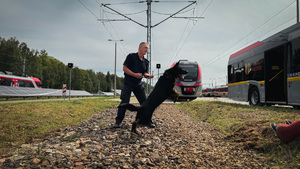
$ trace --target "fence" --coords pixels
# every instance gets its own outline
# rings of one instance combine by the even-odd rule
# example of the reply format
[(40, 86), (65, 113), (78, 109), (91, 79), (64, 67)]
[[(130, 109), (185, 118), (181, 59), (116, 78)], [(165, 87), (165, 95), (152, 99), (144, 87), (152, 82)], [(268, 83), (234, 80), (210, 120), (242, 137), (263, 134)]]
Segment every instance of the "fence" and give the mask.
[[(4, 86), (0, 86), (0, 98), (7, 98), (5, 99), (12, 98), (18, 98), (37, 97), (61, 97), (63, 96), (62, 91), (62, 89), (51, 89), (37, 88), (17, 87)], [(71, 90), (71, 97), (79, 97), (94, 96), (90, 93), (85, 91), (79, 90)], [(69, 90), (66, 91), (66, 95), (68, 98), (69, 94)]]

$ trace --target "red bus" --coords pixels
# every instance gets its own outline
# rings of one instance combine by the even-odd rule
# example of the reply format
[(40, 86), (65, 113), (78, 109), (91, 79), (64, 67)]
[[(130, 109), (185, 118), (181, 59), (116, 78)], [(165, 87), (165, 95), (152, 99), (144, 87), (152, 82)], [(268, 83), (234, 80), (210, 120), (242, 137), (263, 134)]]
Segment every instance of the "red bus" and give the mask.
[(0, 74), (0, 85), (3, 86), (20, 87), (26, 87), (37, 88), (41, 88), (41, 82), (38, 78), (32, 77), (24, 77), (12, 75)]

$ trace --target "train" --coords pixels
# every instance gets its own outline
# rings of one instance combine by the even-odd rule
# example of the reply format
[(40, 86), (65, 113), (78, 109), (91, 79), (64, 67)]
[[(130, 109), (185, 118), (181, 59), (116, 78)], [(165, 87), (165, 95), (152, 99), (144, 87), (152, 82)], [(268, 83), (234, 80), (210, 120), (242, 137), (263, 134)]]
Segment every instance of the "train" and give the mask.
[(221, 86), (217, 87), (211, 88), (206, 88), (202, 90), (202, 96), (207, 97), (228, 97), (228, 86)]
[(0, 85), (3, 86), (20, 87), (38, 88), (41, 88), (41, 82), (38, 78), (34, 77), (25, 77), (12, 75), (4, 74), (0, 74)]
[[(196, 61), (180, 60), (179, 61), (179, 66), (188, 71), (188, 73), (184, 75), (183, 74), (183, 78), (177, 78), (175, 81), (174, 91), (179, 95), (179, 99), (189, 100), (193, 100), (201, 96), (202, 90), (202, 75), (200, 66)], [(174, 62), (171, 67), (172, 67), (176, 64)]]

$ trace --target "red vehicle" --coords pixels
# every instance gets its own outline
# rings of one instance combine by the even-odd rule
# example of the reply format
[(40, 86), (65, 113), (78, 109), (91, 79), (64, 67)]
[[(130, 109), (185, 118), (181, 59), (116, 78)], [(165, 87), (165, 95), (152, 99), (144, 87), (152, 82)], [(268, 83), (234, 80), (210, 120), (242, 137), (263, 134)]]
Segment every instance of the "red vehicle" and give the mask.
[(2, 74), (0, 74), (0, 85), (3, 86), (20, 87), (26, 87), (37, 88), (41, 88), (41, 82), (38, 78), (32, 77), (24, 77), (12, 75)]
[(227, 97), (228, 95), (228, 87), (226, 86), (220, 86), (222, 87), (218, 87), (212, 88), (211, 96), (216, 97)]
[(202, 96), (206, 97), (210, 97), (212, 93), (212, 89), (210, 88), (206, 88), (202, 90)]

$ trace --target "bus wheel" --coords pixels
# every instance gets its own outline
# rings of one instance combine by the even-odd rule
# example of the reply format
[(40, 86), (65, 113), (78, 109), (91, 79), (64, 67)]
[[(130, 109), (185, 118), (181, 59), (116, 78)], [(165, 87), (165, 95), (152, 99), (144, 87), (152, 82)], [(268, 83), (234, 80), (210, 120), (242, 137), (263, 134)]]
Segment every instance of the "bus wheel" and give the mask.
[(255, 87), (253, 87), (250, 91), (249, 100), (249, 104), (255, 106), (261, 105), (260, 104), (260, 98), (258, 89)]

